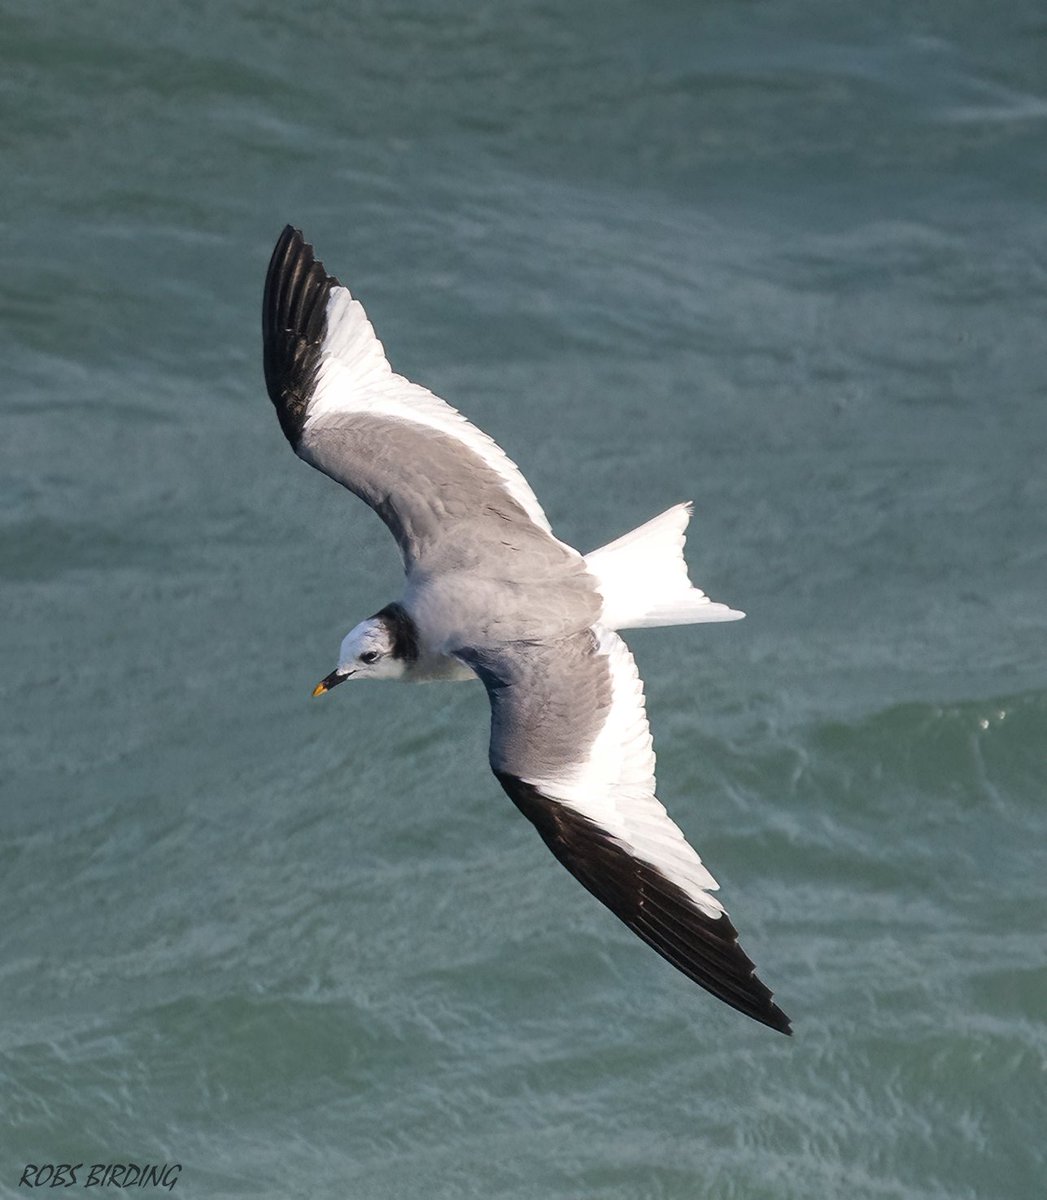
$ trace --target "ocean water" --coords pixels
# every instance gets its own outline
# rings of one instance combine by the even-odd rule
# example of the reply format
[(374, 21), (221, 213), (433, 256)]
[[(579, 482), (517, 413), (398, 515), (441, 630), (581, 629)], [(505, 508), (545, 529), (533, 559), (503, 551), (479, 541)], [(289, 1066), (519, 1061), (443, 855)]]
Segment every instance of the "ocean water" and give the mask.
[[(1045, 872), (1047, 741), (1047, 16), (1037, 3), (539, 3), (73, 3), (2, 0), (0, 14), (3, 432), (0, 442), (0, 696), (0, 1196), (21, 1196), (25, 1164), (181, 1164), (172, 1193), (189, 1197), (571, 1200), (1037, 1200), (1047, 1194), (1047, 996)], [(462, 408), (522, 465), (561, 537), (588, 551), (683, 498), (697, 506), (687, 553), (696, 582), (749, 614), (735, 626), (643, 631), (629, 637), (647, 684), (662, 798), (716, 874), (743, 942), (796, 1027), (787, 1040), (713, 1001), (642, 946), (557, 865), (488, 774), (482, 688), (372, 686), (309, 700), (347, 628), (399, 593), (398, 554), (374, 514), (289, 453), (262, 385), (258, 306), (269, 251), (286, 221), (301, 226), (325, 261), (363, 299), (395, 366)]]

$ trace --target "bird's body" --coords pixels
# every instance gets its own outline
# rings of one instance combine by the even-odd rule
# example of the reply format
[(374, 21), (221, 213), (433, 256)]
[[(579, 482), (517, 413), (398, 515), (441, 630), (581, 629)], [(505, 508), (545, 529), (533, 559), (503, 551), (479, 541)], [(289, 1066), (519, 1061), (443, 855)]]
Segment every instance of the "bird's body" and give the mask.
[(628, 926), (687, 976), (743, 1012), (785, 1033), (789, 1022), (759, 979), (718, 899), (716, 882), (655, 797), (653, 750), (636, 666), (617, 629), (735, 619), (743, 614), (711, 601), (690, 583), (682, 552), (690, 505), (679, 505), (609, 545), (584, 556), (556, 538), (526, 479), (495, 443), (437, 397), (393, 373), (360, 304), (317, 262), (299, 232), (288, 226), (275, 248), (267, 278), (262, 312), (266, 381), (284, 431), (298, 455), (360, 496), (382, 517), (400, 546), (406, 575), (402, 597), (349, 632), (342, 644), (337, 668), (316, 687), (317, 695), (352, 677), (430, 681), (480, 678), (488, 692), (492, 711), (490, 763), (500, 783), (560, 861)]

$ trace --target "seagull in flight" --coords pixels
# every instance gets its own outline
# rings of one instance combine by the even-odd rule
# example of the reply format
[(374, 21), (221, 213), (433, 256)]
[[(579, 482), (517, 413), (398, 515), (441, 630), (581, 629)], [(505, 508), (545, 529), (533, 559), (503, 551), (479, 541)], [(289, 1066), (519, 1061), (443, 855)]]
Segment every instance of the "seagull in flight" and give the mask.
[(494, 441), (433, 393), (394, 373), (360, 302), (318, 260), (298, 229), (286, 226), (275, 247), (265, 282), (262, 319), (265, 381), (283, 432), (298, 456), (358, 496), (381, 517), (399, 546), (406, 574), (403, 596), (353, 628), (341, 643), (337, 666), (313, 691), (318, 696), (351, 679), (481, 680), (491, 706), (490, 765), (498, 782), (566, 869), (633, 932), (688, 978), (735, 1009), (772, 1028), (790, 1034), (789, 1021), (739, 945), (737, 932), (717, 897), (718, 884), (655, 795), (655, 760), (638, 669), (618, 630), (739, 619), (742, 613), (712, 601), (689, 581), (682, 545), (692, 506), (683, 503), (586, 556), (558, 539), (525, 477)]

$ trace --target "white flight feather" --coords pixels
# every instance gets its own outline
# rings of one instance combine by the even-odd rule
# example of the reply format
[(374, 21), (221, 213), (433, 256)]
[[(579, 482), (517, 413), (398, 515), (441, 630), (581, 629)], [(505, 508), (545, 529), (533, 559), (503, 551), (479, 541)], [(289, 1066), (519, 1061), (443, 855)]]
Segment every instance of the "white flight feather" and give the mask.
[(624, 641), (613, 632), (597, 626), (598, 652), (607, 658), (612, 680), (612, 703), (605, 723), (595, 740), (586, 759), (555, 779), (527, 779), (538, 790), (578, 811), (614, 836), (632, 855), (658, 869), (681, 888), (702, 911), (715, 919), (725, 910), (710, 892), (718, 889), (718, 884), (655, 795), (655, 755), (645, 710), (643, 686), (634, 660)]

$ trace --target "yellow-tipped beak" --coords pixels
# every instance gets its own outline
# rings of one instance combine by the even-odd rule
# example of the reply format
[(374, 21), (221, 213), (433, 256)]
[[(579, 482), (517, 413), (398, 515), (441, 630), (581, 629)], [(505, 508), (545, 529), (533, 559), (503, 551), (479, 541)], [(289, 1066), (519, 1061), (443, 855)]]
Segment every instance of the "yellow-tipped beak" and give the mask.
[(338, 670), (336, 669), (318, 683), (312, 692), (312, 696), (316, 697), (324, 694), (351, 676), (356, 672), (349, 670)]

